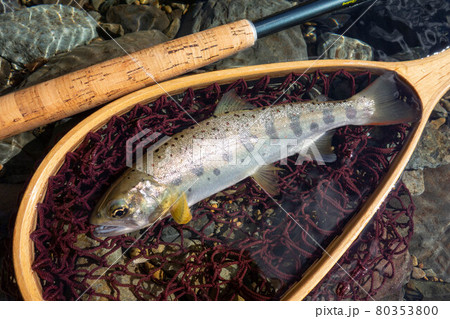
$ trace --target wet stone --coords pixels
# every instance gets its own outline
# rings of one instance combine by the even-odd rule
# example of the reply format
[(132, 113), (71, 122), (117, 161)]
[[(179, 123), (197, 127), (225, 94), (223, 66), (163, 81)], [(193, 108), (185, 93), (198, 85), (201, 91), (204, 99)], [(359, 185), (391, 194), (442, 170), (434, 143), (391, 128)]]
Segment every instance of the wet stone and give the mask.
[(60, 52), (70, 51), (77, 46), (82, 45), (97, 37), (96, 24), (86, 13), (78, 9), (71, 7), (59, 5), (40, 5), (13, 12), (0, 15), (0, 52), (0, 56), (15, 63), (22, 64), (27, 64), (39, 58), (49, 58)]
[(103, 38), (107, 39), (119, 37), (124, 35), (124, 30), (122, 26), (123, 25), (111, 23), (101, 23), (100, 25), (102, 29), (99, 32)]
[(418, 196), (422, 194), (425, 190), (424, 179), (422, 170), (412, 170), (408, 171), (404, 171), (402, 178), (402, 180), (405, 184), (408, 189), (413, 196)]
[(442, 124), (437, 126), (428, 122), (423, 133), (420, 141), (407, 165), (406, 169), (412, 169), (435, 168), (443, 165), (450, 164), (450, 156), (449, 152), (450, 144), (450, 126)]
[(166, 14), (159, 9), (153, 6), (145, 6), (123, 5), (117, 5), (109, 9), (106, 15), (106, 19), (108, 23), (117, 23), (122, 25), (126, 33), (127, 33), (145, 30), (155, 29), (163, 31), (169, 26), (170, 22)]
[(342, 59), (365, 60), (373, 60), (373, 50), (371, 46), (359, 40), (344, 36), (328, 32), (322, 35), (320, 43), (318, 47), (318, 54), (321, 59)]
[(0, 14), (5, 13), (12, 12), (18, 10), (22, 8), (22, 6), (19, 0), (0, 0)]
[[(448, 213), (448, 195), (450, 191), (450, 187), (448, 182), (450, 174), (450, 164), (433, 169), (423, 169), (425, 190), (422, 195), (414, 197), (414, 203), (416, 207), (413, 220), (414, 222), (414, 234), (411, 239), (409, 249), (411, 253), (416, 256), (419, 261), (426, 263), (426, 267), (433, 269), (438, 278), (441, 278), (446, 281), (450, 281), (450, 266), (448, 254), (450, 250), (450, 217)], [(421, 263), (418, 262), (419, 268)]]
[(412, 274), (411, 273), (412, 278), (417, 279), (421, 279), (425, 277), (426, 276), (425, 271), (417, 267), (413, 267)]
[(171, 39), (173, 39), (175, 37), (179, 30), (181, 25), (181, 20), (178, 18), (174, 18), (176, 19), (173, 19), (169, 27), (163, 32)]

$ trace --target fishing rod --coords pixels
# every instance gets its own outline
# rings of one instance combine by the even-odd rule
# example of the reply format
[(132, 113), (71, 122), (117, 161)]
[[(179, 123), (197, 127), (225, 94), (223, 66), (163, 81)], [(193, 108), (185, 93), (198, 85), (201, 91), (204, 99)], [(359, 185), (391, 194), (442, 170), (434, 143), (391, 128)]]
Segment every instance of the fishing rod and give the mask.
[(304, 22), (324, 14), (375, 0), (319, 0), (308, 2), (254, 22), (245, 19), (182, 37), (145, 49), (94, 65), (8, 94), (0, 97), (0, 140), (7, 137), (32, 129), (104, 104), (132, 92), (202, 67), (227, 57), (252, 46), (257, 39)]

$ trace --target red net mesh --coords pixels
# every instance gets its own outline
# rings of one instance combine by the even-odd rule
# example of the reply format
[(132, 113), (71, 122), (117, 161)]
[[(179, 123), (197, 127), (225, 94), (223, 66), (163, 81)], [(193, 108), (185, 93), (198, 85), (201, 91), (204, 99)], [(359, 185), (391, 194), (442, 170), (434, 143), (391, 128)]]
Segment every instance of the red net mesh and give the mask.
[[(125, 115), (112, 118), (108, 124), (96, 132), (90, 133), (75, 151), (67, 154), (65, 162), (56, 175), (50, 178), (44, 202), (39, 205), (37, 227), (31, 236), (35, 244), (36, 255), (33, 268), (41, 279), (44, 300), (95, 300), (99, 299), (126, 300), (263, 300), (278, 299), (323, 252), (319, 246), (326, 247), (375, 188), (401, 146), (408, 127), (404, 125), (384, 127), (344, 127), (337, 130), (333, 141), (338, 161), (324, 166), (311, 161), (295, 166), (296, 157), (291, 157), (280, 176), (281, 195), (276, 198), (282, 209), (248, 178), (225, 192), (203, 201), (193, 208), (193, 220), (185, 225), (178, 225), (169, 218), (163, 219), (145, 232), (103, 239), (94, 237), (87, 218), (103, 192), (125, 169), (125, 141), (146, 128), (169, 135), (193, 124), (193, 120), (182, 109), (188, 112), (195, 120), (200, 121), (211, 115), (217, 101), (224, 92), (232, 89), (256, 106), (271, 105), (287, 88), (287, 93), (276, 103), (302, 101), (313, 87), (334, 98), (346, 98), (365, 87), (371, 80), (371, 73), (352, 74), (342, 71), (326, 75), (319, 71), (311, 75), (304, 75), (296, 82), (298, 75), (293, 74), (281, 79), (263, 78), (252, 83), (240, 80), (227, 86), (212, 85), (197, 91), (190, 89), (175, 98), (182, 107), (163, 95), (150, 106), (139, 105)], [(346, 276), (327, 280), (330, 289), (316, 289), (309, 298), (339, 299), (343, 298), (366, 299), (376, 295), (379, 287), (367, 287), (367, 283), (377, 270), (375, 265), (406, 249), (412, 230), (413, 206), (400, 196), (409, 192), (400, 186), (390, 196), (401, 203), (394, 208), (383, 205), (369, 228), (354, 247), (340, 261), (354, 277), (355, 281)], [(366, 249), (370, 242), (377, 242), (376, 252)], [(359, 293), (360, 285), (366, 287), (367, 294)], [(382, 275), (387, 281), (392, 274), (386, 271)]]

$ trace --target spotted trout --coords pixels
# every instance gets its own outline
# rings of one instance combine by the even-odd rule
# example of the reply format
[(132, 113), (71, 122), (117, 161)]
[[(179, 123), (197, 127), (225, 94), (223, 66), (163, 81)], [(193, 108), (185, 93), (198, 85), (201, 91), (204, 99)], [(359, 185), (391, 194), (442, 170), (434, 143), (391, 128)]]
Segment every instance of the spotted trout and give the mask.
[(338, 101), (286, 103), (268, 107), (254, 107), (240, 99), (234, 92), (226, 93), (217, 105), (213, 116), (178, 133), (151, 148), (142, 159), (141, 167), (134, 166), (126, 171), (118, 180), (113, 183), (98, 203), (90, 218), (90, 223), (97, 226), (93, 234), (102, 237), (115, 236), (148, 227), (170, 213), (177, 223), (187, 223), (192, 218), (189, 207), (251, 176), (262, 189), (272, 196), (278, 194), (277, 177), (277, 168), (272, 164), (295, 154), (306, 154), (307, 150), (316, 150), (321, 160), (327, 162), (335, 160), (335, 156), (332, 152), (331, 141), (334, 129), (348, 125), (388, 125), (416, 121), (421, 113), (417, 107), (400, 100), (394, 73), (386, 73), (377, 79), (363, 91), (346, 100)]

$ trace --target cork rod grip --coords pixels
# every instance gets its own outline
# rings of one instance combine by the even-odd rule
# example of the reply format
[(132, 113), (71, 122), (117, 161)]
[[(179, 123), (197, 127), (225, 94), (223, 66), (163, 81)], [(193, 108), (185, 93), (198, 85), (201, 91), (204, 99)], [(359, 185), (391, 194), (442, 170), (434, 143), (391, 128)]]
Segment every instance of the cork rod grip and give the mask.
[(92, 66), (0, 97), (0, 140), (7, 137), (35, 128), (95, 107), (142, 88), (193, 70), (227, 57), (253, 45), (256, 39), (256, 35), (252, 23), (246, 19), (203, 31), (167, 42)]

